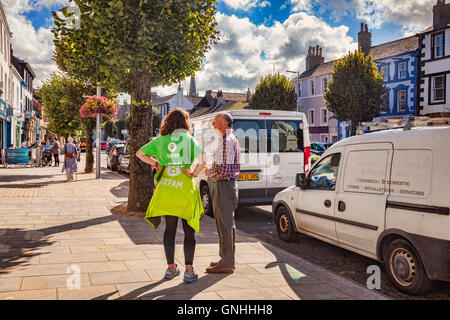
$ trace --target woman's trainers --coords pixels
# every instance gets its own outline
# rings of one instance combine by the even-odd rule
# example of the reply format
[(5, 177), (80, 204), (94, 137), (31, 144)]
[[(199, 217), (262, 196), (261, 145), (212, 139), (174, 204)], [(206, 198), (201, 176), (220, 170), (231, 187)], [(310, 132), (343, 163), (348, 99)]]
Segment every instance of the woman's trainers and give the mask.
[(186, 270), (184, 274), (184, 279), (182, 279), (186, 282), (193, 282), (197, 280), (198, 280), (198, 276), (199, 275), (195, 274), (194, 269), (190, 270)]
[(180, 272), (177, 266), (174, 269), (168, 268), (167, 269), (164, 276), (165, 279), (169, 279), (169, 280), (174, 278), (174, 277), (179, 275), (180, 273)]

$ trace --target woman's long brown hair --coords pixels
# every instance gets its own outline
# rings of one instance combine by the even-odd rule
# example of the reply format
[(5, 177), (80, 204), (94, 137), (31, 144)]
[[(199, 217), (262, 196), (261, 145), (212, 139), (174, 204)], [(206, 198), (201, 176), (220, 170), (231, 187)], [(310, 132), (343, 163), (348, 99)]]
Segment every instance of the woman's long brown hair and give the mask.
[(167, 115), (163, 120), (160, 129), (160, 135), (164, 136), (172, 133), (178, 129), (186, 129), (190, 134), (191, 128), (189, 120), (189, 114), (184, 110), (180, 108), (175, 108), (167, 114)]

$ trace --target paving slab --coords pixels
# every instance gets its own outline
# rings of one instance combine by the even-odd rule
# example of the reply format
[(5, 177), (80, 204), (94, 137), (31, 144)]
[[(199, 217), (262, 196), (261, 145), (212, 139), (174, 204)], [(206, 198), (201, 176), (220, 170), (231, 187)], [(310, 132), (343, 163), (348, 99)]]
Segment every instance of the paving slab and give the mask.
[[(21, 286), (21, 290), (49, 289), (56, 288), (67, 288), (68, 282), (72, 284), (72, 279), (70, 278), (72, 274), (64, 274), (66, 275), (43, 276), (23, 277)], [(91, 286), (91, 282), (88, 274), (81, 274), (79, 279), (81, 287)]]
[[(182, 274), (169, 281), (162, 279), (167, 266), (163, 244), (164, 220), (158, 229), (152, 228), (143, 218), (115, 216), (110, 209), (127, 201), (126, 193), (117, 196), (110, 191), (129, 182), (126, 177), (105, 169), (109, 178), (97, 180), (94, 174), (78, 174), (77, 182), (65, 182), (59, 168), (40, 168), (0, 169), (0, 299), (123, 299), (230, 300), (234, 299), (251, 300), (294, 299), (385, 299), (386, 297), (361, 285), (313, 264), (288, 252), (263, 242), (239, 230), (236, 233), (236, 268), (234, 274), (207, 274), (205, 270), (209, 263), (219, 259), (218, 237), (214, 219), (205, 216), (201, 221), (194, 260), (194, 267), (200, 279), (192, 284), (183, 283), (184, 259), (182, 225), (178, 226), (175, 254), (175, 260)], [(73, 280), (75, 266), (80, 270), (81, 287), (73, 290), (67, 286), (67, 280)], [(34, 180), (21, 180), (25, 175), (36, 176)], [(82, 160), (79, 168), (81, 173), (84, 164)]]

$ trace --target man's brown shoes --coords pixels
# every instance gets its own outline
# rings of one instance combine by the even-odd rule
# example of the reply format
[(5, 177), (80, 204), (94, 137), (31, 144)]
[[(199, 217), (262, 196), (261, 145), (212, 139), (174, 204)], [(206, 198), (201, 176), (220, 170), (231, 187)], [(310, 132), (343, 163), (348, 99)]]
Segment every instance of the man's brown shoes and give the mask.
[(217, 262), (213, 262), (212, 261), (211, 266), (206, 269), (206, 273), (230, 273), (230, 274), (234, 272), (234, 268), (230, 267), (224, 267), (220, 266)]

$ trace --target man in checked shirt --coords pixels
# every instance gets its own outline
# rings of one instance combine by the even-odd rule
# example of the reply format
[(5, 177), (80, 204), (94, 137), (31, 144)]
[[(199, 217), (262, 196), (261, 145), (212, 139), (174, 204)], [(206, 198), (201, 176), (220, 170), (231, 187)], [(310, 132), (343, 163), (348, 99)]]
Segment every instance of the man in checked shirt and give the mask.
[(236, 178), (240, 171), (240, 147), (239, 142), (232, 131), (233, 118), (227, 112), (220, 112), (216, 116), (213, 122), (213, 126), (217, 132), (222, 136), (222, 143), (219, 142), (218, 147), (214, 153), (214, 160), (211, 168), (205, 169), (206, 175), (210, 177), (213, 182), (212, 195), (212, 205), (219, 237), (220, 244), (219, 253), (221, 259), (216, 262), (211, 262), (210, 266), (206, 270), (207, 273), (233, 273), (235, 266), (235, 225), (234, 212), (237, 207), (238, 199), (238, 191)]

